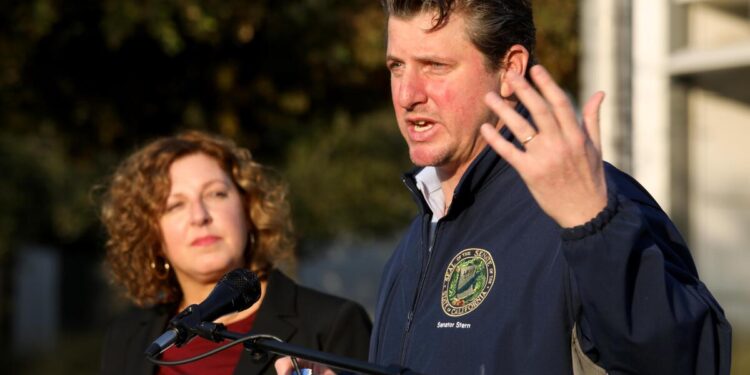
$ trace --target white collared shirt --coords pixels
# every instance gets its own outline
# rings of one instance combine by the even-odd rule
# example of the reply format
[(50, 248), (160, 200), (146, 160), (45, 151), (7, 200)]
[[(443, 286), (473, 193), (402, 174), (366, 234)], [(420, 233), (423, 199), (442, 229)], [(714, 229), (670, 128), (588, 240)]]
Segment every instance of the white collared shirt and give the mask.
[(445, 198), (442, 189), (441, 183), (438, 177), (436, 168), (432, 166), (426, 166), (419, 173), (415, 175), (416, 186), (419, 189), (432, 212), (432, 217), (430, 225), (430, 233), (429, 250), (431, 251), (433, 245), (435, 234), (435, 229), (438, 221), (446, 215)]

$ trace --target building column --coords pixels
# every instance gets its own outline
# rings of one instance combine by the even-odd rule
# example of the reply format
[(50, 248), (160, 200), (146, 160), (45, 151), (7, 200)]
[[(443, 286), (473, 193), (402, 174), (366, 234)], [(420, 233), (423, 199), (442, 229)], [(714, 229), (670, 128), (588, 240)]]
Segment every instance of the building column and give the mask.
[(632, 175), (643, 184), (665, 211), (670, 212), (670, 148), (671, 144), (670, 131), (670, 101), (669, 97), (670, 79), (668, 68), (669, 60), (669, 1), (632, 0), (633, 36), (632, 44), (633, 58), (632, 80), (633, 84), (632, 166)]

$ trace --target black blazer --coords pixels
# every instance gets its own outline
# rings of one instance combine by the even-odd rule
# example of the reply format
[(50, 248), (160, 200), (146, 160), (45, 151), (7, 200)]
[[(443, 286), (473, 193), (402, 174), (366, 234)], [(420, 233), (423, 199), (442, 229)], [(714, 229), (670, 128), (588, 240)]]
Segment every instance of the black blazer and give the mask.
[[(371, 322), (365, 310), (357, 303), (300, 286), (279, 271), (272, 271), (269, 276), (266, 294), (251, 331), (256, 334), (262, 333), (276, 336), (287, 342), (323, 351), (363, 360), (367, 360)], [(152, 375), (157, 367), (145, 359), (144, 352), (147, 346), (164, 331), (168, 320), (174, 312), (163, 305), (149, 310), (134, 309), (115, 320), (108, 330), (103, 347), (101, 374)], [(275, 356), (271, 355), (258, 361), (254, 360), (248, 351), (243, 351), (234, 374), (276, 374), (272, 363)]]

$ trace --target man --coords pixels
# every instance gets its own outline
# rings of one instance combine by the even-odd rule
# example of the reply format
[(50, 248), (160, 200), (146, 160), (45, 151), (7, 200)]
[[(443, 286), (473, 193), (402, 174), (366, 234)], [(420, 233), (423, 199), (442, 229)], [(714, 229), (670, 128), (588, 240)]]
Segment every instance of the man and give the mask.
[[(388, 17), (387, 66), (391, 73), (392, 98), (398, 124), (417, 169), (403, 178), (421, 209), (386, 266), (381, 283), (370, 350), (370, 360), (383, 365), (399, 365), (425, 374), (568, 374), (572, 373), (699, 374), (729, 373), (731, 332), (720, 306), (700, 281), (684, 240), (657, 204), (636, 181), (602, 161), (598, 119), (603, 93), (594, 94), (583, 108), (581, 122), (565, 95), (541, 66), (533, 66), (535, 30), (528, 0), (383, 0)], [(524, 77), (534, 81), (538, 92)]]
[[(384, 366), (396, 365), (427, 374), (729, 374), (731, 330), (720, 306), (700, 281), (685, 242), (664, 212), (635, 180), (602, 161), (598, 115), (604, 93), (597, 93), (585, 104), (580, 122), (566, 96), (541, 66), (533, 66), (535, 32), (530, 4), (525, 0), (383, 0), (388, 17), (387, 65), (391, 73), (392, 98), (398, 125), (409, 147), (410, 158), (418, 168), (403, 178), (421, 209), (386, 266), (381, 283), (370, 347), (370, 360)], [(289, 374), (291, 365), (288, 359), (276, 368)], [(539, 91), (530, 85), (524, 77), (532, 79)]]

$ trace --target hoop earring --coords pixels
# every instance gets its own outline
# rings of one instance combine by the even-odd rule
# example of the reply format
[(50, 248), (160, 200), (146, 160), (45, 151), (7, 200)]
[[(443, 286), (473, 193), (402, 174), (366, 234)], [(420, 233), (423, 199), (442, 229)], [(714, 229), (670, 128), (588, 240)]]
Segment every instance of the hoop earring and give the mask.
[[(162, 260), (162, 265), (161, 267), (157, 267), (156, 261), (155, 260), (150, 263), (150, 267), (155, 271), (157, 278), (162, 279), (166, 279), (169, 275), (171, 268), (171, 267), (167, 260), (163, 259)], [(159, 273), (158, 268), (163, 268), (163, 273)]]

